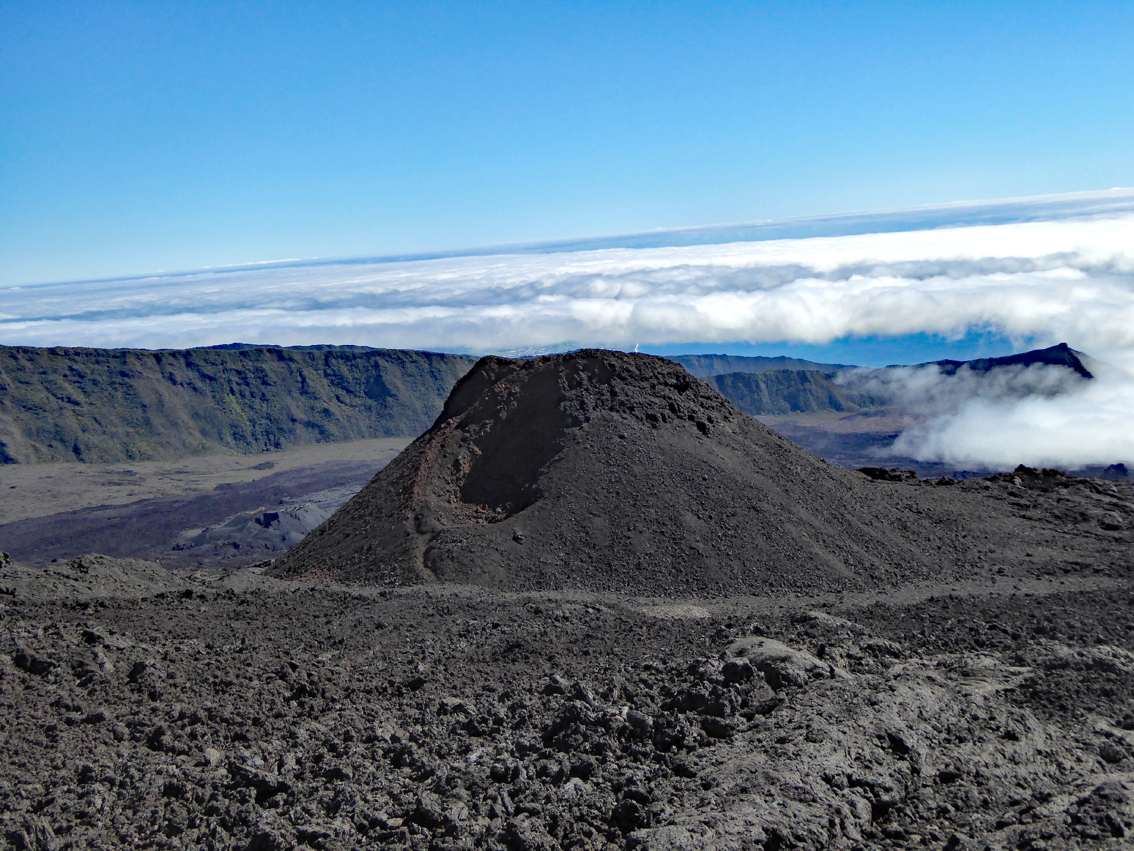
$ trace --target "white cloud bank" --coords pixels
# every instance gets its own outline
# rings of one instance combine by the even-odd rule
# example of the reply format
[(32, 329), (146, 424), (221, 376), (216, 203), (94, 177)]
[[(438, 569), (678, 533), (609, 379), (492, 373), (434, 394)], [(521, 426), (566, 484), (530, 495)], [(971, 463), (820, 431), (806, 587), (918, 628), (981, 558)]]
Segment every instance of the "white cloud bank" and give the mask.
[(1011, 393), (977, 392), (967, 397), (947, 391), (945, 402), (928, 421), (901, 433), (891, 451), (926, 461), (943, 461), (961, 468), (1011, 468), (1020, 463), (1035, 467), (1076, 468), (1122, 462), (1134, 468), (1134, 372), (1115, 365), (1100, 366), (1093, 381), (1075, 379), (1067, 370), (1054, 367), (1031, 367), (1022, 372), (1034, 373), (1033, 379), (1040, 392), (1025, 396)]
[[(993, 331), (1015, 339), (1067, 343), (1107, 360), (1134, 349), (1134, 202), (1100, 213), (1046, 221), (1022, 221), (899, 232), (714, 244), (487, 255), (401, 261), (271, 266), (117, 281), (40, 285), (0, 290), (0, 340), (3, 344), (180, 347), (238, 341), (283, 344), (350, 343), (389, 347), (476, 351), (587, 345), (626, 348), (673, 343), (792, 342), (822, 344), (850, 336), (898, 336), (921, 333), (960, 337), (971, 331)], [(1066, 436), (1094, 429), (1116, 434), (1118, 416), (1128, 431), (1134, 396), (1129, 378), (1107, 380), (1112, 393), (1071, 394), (1093, 412), (1074, 430), (1042, 398), (1005, 408), (995, 400), (980, 400), (923, 434), (916, 450), (953, 460), (1001, 457), (1001, 444), (1020, 453), (1035, 442), (1034, 461)], [(1134, 460), (1128, 444), (1116, 439), (1098, 451), (1115, 454)], [(1052, 434), (1051, 440), (1012, 440), (1007, 434), (1022, 431)]]
[(1102, 220), (1027, 223), (895, 233), (681, 247), (586, 251), (214, 271), (136, 280), (30, 286), (0, 291), (0, 341), (7, 344), (175, 347), (237, 341), (289, 344), (339, 342), (395, 347), (478, 350), (571, 344), (613, 346), (683, 342), (792, 341), (820, 344), (851, 335), (895, 336), (921, 332), (959, 336), (972, 329), (992, 329), (1013, 337), (1064, 340), (1085, 349), (1134, 347), (1134, 213)]

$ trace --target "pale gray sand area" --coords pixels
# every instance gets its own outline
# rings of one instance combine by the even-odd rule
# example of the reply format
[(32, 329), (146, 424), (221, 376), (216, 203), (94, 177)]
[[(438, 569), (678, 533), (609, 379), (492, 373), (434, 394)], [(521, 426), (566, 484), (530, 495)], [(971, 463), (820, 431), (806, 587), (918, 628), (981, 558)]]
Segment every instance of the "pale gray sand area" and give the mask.
[(0, 524), (103, 505), (122, 505), (140, 500), (208, 492), (220, 485), (252, 482), (281, 472), (333, 462), (356, 462), (375, 461), (375, 470), (395, 457), (412, 439), (411, 437), (367, 439), (336, 443), (309, 445), (281, 451), (244, 455), (234, 453), (205, 455), (171, 461), (151, 461), (105, 464), (65, 463), (0, 465)]

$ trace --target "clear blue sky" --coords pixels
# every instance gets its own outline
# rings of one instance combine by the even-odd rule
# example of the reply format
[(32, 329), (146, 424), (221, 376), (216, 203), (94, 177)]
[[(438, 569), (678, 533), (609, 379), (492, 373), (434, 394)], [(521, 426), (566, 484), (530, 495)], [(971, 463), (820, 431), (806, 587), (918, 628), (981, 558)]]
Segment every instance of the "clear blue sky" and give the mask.
[(424, 251), (486, 244), (1134, 185), (1134, 4), (1128, 2), (591, 3), (103, 2), (47, 2), (0, 2), (0, 284), (84, 279), (265, 260)]

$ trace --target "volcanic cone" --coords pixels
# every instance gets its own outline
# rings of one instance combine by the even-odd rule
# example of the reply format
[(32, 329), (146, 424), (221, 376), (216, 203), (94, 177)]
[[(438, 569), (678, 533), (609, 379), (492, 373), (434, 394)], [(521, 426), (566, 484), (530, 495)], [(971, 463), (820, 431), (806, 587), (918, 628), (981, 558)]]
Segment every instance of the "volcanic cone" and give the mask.
[(271, 569), (275, 575), (380, 584), (433, 582), (471, 583), (512, 590), (575, 589), (669, 595), (874, 588), (903, 580), (946, 574), (958, 564), (957, 538), (948, 529), (923, 518), (910, 489), (887, 486), (822, 461), (737, 409), (731, 402), (672, 362), (646, 355), (589, 350), (528, 360), (484, 358), (455, 386), (438, 421), (327, 521)]

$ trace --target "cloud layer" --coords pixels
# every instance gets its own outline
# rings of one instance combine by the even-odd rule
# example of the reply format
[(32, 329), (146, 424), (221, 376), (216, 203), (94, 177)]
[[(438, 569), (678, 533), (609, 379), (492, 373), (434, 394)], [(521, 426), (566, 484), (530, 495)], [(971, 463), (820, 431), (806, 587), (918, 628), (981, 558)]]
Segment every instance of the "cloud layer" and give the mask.
[[(1134, 373), (1114, 365), (1102, 365), (1093, 381), (1080, 380), (1067, 370), (1054, 367), (1036, 367), (1013, 371), (970, 394), (950, 389), (933, 397), (938, 404), (929, 420), (902, 433), (892, 448), (895, 453), (929, 461), (943, 461), (960, 468), (1011, 468), (1020, 463), (1035, 467), (1077, 468), (1121, 462), (1134, 467)], [(1016, 383), (1008, 392), (996, 393), (993, 384)], [(1029, 382), (1038, 392), (1028, 395), (1019, 393)], [(916, 402), (920, 388), (910, 387), (911, 401)], [(944, 378), (939, 381), (945, 388), (956, 380)], [(1020, 373), (1035, 373), (1026, 378)]]
[(896, 233), (682, 247), (595, 250), (534, 255), (498, 255), (384, 263), (270, 267), (121, 281), (36, 286), (0, 291), (0, 338), (5, 344), (175, 347), (237, 341), (295, 344), (328, 342), (455, 350), (592, 345), (621, 347), (639, 344), (794, 341), (821, 344), (848, 336), (961, 335), (970, 330), (993, 330), (1011, 337), (1067, 342), (1084, 349), (1134, 347), (1134, 214), (1099, 220), (1027, 223)]
[[(1105, 360), (1134, 350), (1134, 213), (1128, 207), (1072, 218), (867, 234), (660, 247), (626, 247), (386, 261), (272, 265), (130, 280), (30, 286), (0, 290), (0, 344), (179, 347), (235, 342), (284, 344), (343, 343), (456, 351), (593, 346), (631, 348), (635, 345), (796, 342), (822, 344), (852, 336), (889, 337), (926, 333), (953, 338), (984, 330), (1047, 345), (1062, 341)], [(1071, 413), (1044, 396), (1021, 403), (983, 397), (944, 415), (909, 447), (948, 460), (1001, 458), (1035, 445), (1028, 459), (1073, 457), (1057, 445), (1091, 429), (1117, 434), (1114, 420), (1134, 413), (1127, 372), (1094, 390), (1071, 394), (1085, 409)], [(1116, 437), (1097, 451), (1134, 459), (1129, 443)], [(1023, 438), (1022, 431), (1054, 435), (1050, 440)]]

